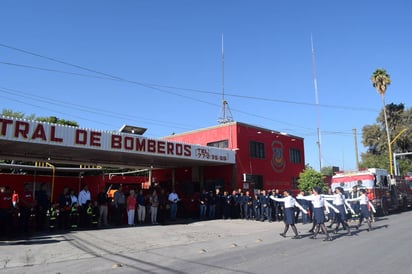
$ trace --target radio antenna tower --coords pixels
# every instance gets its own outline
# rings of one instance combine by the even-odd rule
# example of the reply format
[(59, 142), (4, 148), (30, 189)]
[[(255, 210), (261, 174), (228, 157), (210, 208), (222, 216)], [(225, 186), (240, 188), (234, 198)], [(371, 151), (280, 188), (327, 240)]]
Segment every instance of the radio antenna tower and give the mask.
[(316, 71), (315, 57), (315, 53), (312, 34), (311, 35), (311, 42), (312, 58), (313, 76), (314, 80), (315, 98), (316, 102), (317, 120), (317, 142), (319, 158), (319, 171), (321, 171), (322, 167), (322, 159), (321, 144), (321, 140), (320, 121), (319, 100), (318, 99), (318, 89)]
[(228, 103), (225, 99), (224, 94), (224, 37), (222, 32), (222, 103), (221, 116), (218, 120), (219, 125), (220, 124), (223, 124), (231, 122), (233, 122), (232, 114), (228, 105)]

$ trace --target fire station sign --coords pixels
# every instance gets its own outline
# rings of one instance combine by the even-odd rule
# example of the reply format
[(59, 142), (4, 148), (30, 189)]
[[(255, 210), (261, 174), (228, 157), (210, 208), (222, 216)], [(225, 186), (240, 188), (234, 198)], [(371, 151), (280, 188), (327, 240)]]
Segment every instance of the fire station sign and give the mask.
[(153, 155), (196, 160), (201, 160), (232, 164), (235, 164), (235, 155), (233, 151), (211, 147), (169, 141), (158, 139), (151, 139), (131, 134), (106, 131), (99, 131), (68, 126), (38, 122), (0, 116), (0, 140), (4, 140), (40, 144), (56, 145), (68, 147), (100, 150), (114, 152), (122, 152), (146, 155)]

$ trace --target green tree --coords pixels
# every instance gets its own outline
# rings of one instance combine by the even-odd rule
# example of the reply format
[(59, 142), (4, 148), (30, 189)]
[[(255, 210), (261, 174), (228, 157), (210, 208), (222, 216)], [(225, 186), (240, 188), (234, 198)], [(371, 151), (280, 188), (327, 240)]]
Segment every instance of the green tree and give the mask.
[[(386, 140), (385, 126), (383, 109), (376, 119), (377, 123), (372, 125), (365, 125), (362, 130), (362, 143), (367, 148), (366, 152), (361, 154), (362, 160), (360, 164), (361, 167), (369, 167), (383, 168), (389, 170), (388, 147)], [(412, 152), (412, 108), (405, 110), (404, 104), (395, 104), (391, 103), (386, 106), (388, 117), (388, 126), (391, 133), (392, 147), (392, 151), (397, 153)], [(397, 160), (402, 174), (412, 170), (411, 156), (406, 156)]]
[(320, 188), (323, 192), (327, 192), (328, 186), (325, 182), (325, 176), (319, 172), (315, 171), (312, 167), (307, 166), (304, 171), (302, 171), (299, 175), (298, 184), (298, 188), (301, 190), (306, 192), (311, 190), (315, 186)]
[(30, 120), (33, 120), (43, 122), (52, 123), (62, 125), (66, 125), (70, 126), (79, 127), (78, 123), (75, 121), (66, 120), (58, 118), (54, 116), (46, 117), (37, 117), (33, 114), (26, 116), (24, 113), (20, 112), (14, 112), (13, 110), (7, 109), (3, 109), (2, 111), (2, 115), (5, 116), (15, 118)]
[(15, 112), (9, 109), (3, 109), (2, 111), (2, 115), (5, 116), (9, 117), (22, 119), (25, 118), (25, 114), (21, 112)]
[(328, 176), (333, 176), (334, 174), (334, 167), (332, 166), (324, 166), (326, 167), (322, 167), (320, 171), (321, 174)]

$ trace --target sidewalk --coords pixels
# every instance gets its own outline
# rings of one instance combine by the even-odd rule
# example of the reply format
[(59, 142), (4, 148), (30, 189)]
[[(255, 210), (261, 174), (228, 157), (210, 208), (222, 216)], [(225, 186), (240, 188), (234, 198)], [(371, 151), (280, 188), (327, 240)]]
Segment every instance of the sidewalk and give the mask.
[(246, 243), (256, 243), (264, 241), (265, 237), (275, 238), (283, 228), (283, 222), (265, 222), (234, 219), (235, 220), (216, 220), (189, 222), (164, 225), (155, 225), (89, 230), (72, 231), (67, 233), (47, 234), (37, 235), (27, 239), (0, 242), (0, 261), (3, 265), (3, 269), (19, 267), (24, 267), (55, 263), (73, 260), (88, 259), (95, 257), (100, 257), (112, 254), (134, 254), (167, 247), (177, 247), (195, 245), (196, 252), (206, 252), (233, 245), (240, 245)]

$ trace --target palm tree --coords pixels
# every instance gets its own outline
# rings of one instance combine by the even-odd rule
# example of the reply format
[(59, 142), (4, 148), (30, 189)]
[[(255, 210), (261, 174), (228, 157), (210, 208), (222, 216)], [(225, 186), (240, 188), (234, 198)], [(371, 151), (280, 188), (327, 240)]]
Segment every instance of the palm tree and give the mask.
[(391, 176), (393, 174), (392, 161), (392, 153), (390, 135), (388, 126), (386, 110), (385, 97), (387, 86), (391, 84), (391, 80), (385, 69), (377, 69), (370, 78), (374, 88), (376, 88), (376, 91), (381, 95), (383, 107), (385, 123), (386, 130), (387, 136), (388, 147), (390, 172)]

